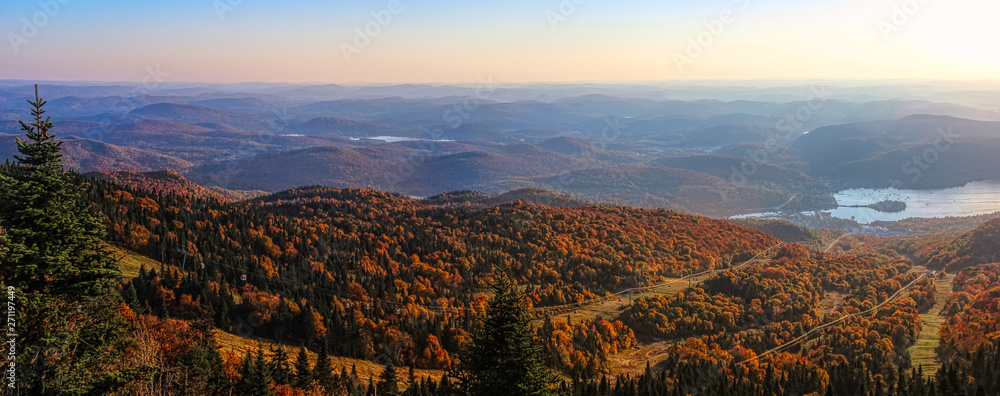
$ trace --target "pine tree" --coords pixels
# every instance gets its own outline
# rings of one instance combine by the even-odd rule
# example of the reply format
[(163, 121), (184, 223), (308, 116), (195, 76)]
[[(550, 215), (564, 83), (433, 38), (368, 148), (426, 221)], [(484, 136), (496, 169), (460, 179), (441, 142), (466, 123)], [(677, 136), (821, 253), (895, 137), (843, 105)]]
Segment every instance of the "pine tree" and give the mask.
[(506, 273), (506, 269), (498, 267), (494, 272), (494, 280), (491, 286), (493, 294), (489, 301), (483, 326), (473, 333), (471, 345), (464, 351), (459, 368), (453, 375), (460, 381), (460, 387), (465, 393), (478, 396), (527, 395), (552, 395), (559, 394), (556, 388), (558, 378), (544, 366), (542, 352), (534, 337), (526, 311), (514, 286)]
[(304, 347), (300, 349), (295, 365), (296, 377), (296, 387), (303, 389), (308, 389), (310, 384), (312, 381), (312, 373), (306, 349)]
[(89, 208), (81, 204), (81, 190), (72, 184), (61, 163), (61, 143), (49, 132), (53, 125), (48, 116), (43, 118), (45, 101), (39, 97), (36, 85), (36, 99), (30, 102), (35, 122), (28, 124), (22, 121), (21, 126), (26, 133), (27, 141), (17, 140), (18, 151), (22, 154), (15, 157), (20, 165), (11, 169), (10, 174), (0, 174), (0, 225), (10, 246), (19, 253), (17, 260), (2, 256), (4, 281), (29, 294), (33, 293), (81, 298), (103, 296), (120, 277), (115, 259), (100, 242), (105, 233), (101, 219)]
[(42, 107), (47, 103), (38, 95), (37, 85), (35, 101), (29, 100), (34, 123), (20, 122), (27, 140), (17, 139), (17, 165), (4, 168), (0, 175), (0, 231), (4, 248), (0, 249), (0, 274), (3, 284), (14, 287), (20, 304), (19, 346), (18, 365), (36, 369), (19, 371), (22, 394), (68, 394), (105, 393), (128, 381), (134, 367), (120, 367), (116, 364), (126, 352), (126, 336), (128, 325), (119, 313), (120, 296), (112, 289), (120, 277), (115, 259), (101, 242), (106, 230), (102, 221), (81, 199), (82, 191), (63, 169), (61, 161), (61, 144), (50, 131), (54, 126)]
[(313, 373), (313, 378), (322, 386), (328, 390), (332, 389), (334, 385), (332, 374), (332, 369), (326, 341), (322, 340), (320, 343), (321, 347)]
[(237, 388), (238, 394), (249, 396), (269, 396), (273, 394), (270, 387), (271, 379), (271, 374), (270, 367), (266, 361), (262, 348), (258, 345), (255, 355), (248, 353), (244, 358), (240, 371), (241, 378)]
[(377, 385), (378, 393), (379, 395), (390, 396), (397, 396), (400, 394), (398, 388), (398, 375), (394, 364), (390, 361), (386, 366), (380, 376), (380, 379)]
[(291, 384), (293, 379), (290, 370), (290, 364), (288, 355), (283, 348), (279, 346), (273, 351), (274, 353), (271, 359), (271, 367), (272, 377), (278, 385), (283, 385)]
[(134, 280), (133, 282), (129, 282), (123, 293), (123, 299), (126, 304), (137, 314), (142, 314), (142, 307), (139, 300), (137, 291), (135, 287)]
[[(221, 356), (215, 347), (214, 340), (210, 343), (196, 346), (187, 351), (181, 358), (180, 365), (188, 370), (191, 374), (204, 380), (204, 393), (209, 394), (217, 394), (225, 386), (226, 380), (223, 374), (222, 360)], [(198, 389), (191, 389), (195, 391)]]

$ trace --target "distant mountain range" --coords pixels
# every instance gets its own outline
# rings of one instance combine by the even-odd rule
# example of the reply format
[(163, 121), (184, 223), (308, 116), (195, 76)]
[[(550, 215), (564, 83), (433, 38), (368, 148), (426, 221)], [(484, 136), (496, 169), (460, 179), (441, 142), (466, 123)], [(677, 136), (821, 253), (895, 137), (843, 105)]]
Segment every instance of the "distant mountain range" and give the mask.
[[(925, 188), (958, 186), (970, 181), (996, 178), (1000, 163), (1000, 107), (966, 105), (904, 98), (854, 102), (836, 98), (805, 100), (809, 95), (786, 101), (654, 98), (650, 92), (680, 92), (640, 86), (573, 85), (540, 87), (501, 87), (475, 97), (475, 87), (416, 85), (364, 87), (255, 84), (174, 86), (139, 94), (121, 85), (90, 86), (82, 84), (40, 87), (56, 126), (53, 132), (65, 140), (66, 166), (84, 172), (143, 172), (168, 170), (200, 186), (229, 190), (273, 192), (304, 185), (369, 188), (425, 197), (458, 190), (474, 190), (490, 196), (514, 190), (541, 189), (566, 194), (565, 198), (682, 209), (715, 216), (788, 206), (817, 209), (833, 207), (831, 191), (851, 186)], [(22, 133), (16, 120), (27, 120), (27, 86), (0, 80), (0, 155), (12, 159), (14, 136)], [(968, 97), (963, 103), (983, 103), (983, 97), (974, 90), (948, 98)], [(746, 98), (752, 90), (729, 87), (719, 91)], [(788, 90), (765, 90), (761, 96), (778, 97)], [(715, 92), (702, 86), (684, 92)]]

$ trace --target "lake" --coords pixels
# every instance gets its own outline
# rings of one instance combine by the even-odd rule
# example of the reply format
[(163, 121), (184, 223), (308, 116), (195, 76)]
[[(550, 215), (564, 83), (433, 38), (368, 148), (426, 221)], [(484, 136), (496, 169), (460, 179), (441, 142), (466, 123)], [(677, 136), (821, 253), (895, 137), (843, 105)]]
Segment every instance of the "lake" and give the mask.
[(442, 139), (435, 139), (437, 140), (427, 139), (406, 137), (392, 136), (377, 136), (373, 137), (367, 137), (361, 138), (353, 137), (349, 140), (358, 141), (362, 139), (377, 140), (389, 143), (400, 142), (422, 141), (443, 142), (453, 142), (456, 140)]
[(905, 202), (907, 206), (903, 212), (889, 213), (880, 212), (869, 208), (840, 207), (829, 212), (835, 217), (846, 219), (853, 217), (860, 223), (867, 224), (877, 220), (892, 221), (908, 218), (934, 218), (954, 216), (969, 216), (993, 213), (1000, 211), (1000, 180), (973, 182), (961, 187), (930, 190), (862, 189), (844, 190), (834, 195), (839, 205), (865, 205), (885, 200), (892, 200)]
[[(831, 210), (823, 210), (836, 218), (847, 219), (854, 218), (858, 223), (868, 224), (874, 221), (893, 221), (909, 218), (936, 218), (954, 216), (971, 216), (1000, 212), (1000, 180), (972, 182), (961, 187), (929, 190), (867, 189), (853, 189), (840, 191), (834, 195), (839, 205), (866, 205), (886, 200), (900, 201), (905, 202), (907, 207), (904, 211), (892, 213), (881, 212), (865, 207), (841, 207)], [(755, 213), (735, 217), (768, 217), (776, 213)]]

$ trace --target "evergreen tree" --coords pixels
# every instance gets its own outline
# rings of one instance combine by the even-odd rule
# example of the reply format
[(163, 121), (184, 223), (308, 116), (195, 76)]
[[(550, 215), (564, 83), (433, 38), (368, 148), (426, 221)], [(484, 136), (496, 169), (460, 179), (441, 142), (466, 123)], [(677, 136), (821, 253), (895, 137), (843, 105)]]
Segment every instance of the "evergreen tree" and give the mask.
[(125, 303), (137, 314), (142, 314), (142, 306), (138, 297), (134, 282), (129, 282), (123, 293), (123, 298)]
[(379, 395), (390, 396), (399, 396), (398, 384), (399, 382), (396, 369), (393, 363), (390, 361), (386, 366), (380, 376), (380, 379), (377, 385), (378, 393)]
[(272, 377), (278, 385), (283, 385), (291, 384), (293, 379), (291, 373), (290, 360), (288, 355), (283, 348), (279, 346), (272, 352), (274, 353), (271, 360), (271, 367)]
[(304, 347), (300, 349), (295, 365), (296, 377), (296, 387), (303, 389), (308, 389), (310, 384), (312, 381), (312, 373), (306, 349)]
[(438, 394), (445, 395), (451, 395), (461, 393), (452, 382), (450, 377), (448, 375), (444, 375), (441, 380), (438, 386), (437, 385)]
[(39, 97), (36, 85), (36, 99), (30, 102), (35, 122), (28, 124), (22, 121), (21, 126), (26, 133), (27, 140), (17, 139), (17, 147), (21, 155), (15, 156), (20, 166), (10, 168), (9, 174), (0, 174), (0, 228), (4, 229), (6, 243), (19, 255), (2, 257), (4, 281), (29, 294), (71, 296), (77, 299), (103, 296), (120, 277), (116, 261), (102, 244), (101, 239), (106, 233), (101, 219), (88, 207), (81, 203), (81, 190), (72, 184), (62, 167), (61, 141), (55, 141), (55, 135), (49, 133), (53, 125), (48, 116), (43, 118), (45, 101)]
[(328, 390), (332, 389), (334, 385), (332, 374), (332, 369), (326, 342), (327, 341), (323, 340), (320, 342), (321, 347), (313, 373), (313, 378), (322, 386)]
[[(221, 392), (226, 382), (223, 372), (222, 364), (222, 359), (217, 349), (214, 347), (214, 341), (207, 345), (200, 345), (193, 347), (183, 355), (180, 362), (180, 366), (186, 368), (194, 376), (204, 379), (203, 389), (200, 390), (207, 394), (215, 394)], [(199, 389), (191, 389), (193, 391), (199, 391)]]
[(238, 394), (249, 396), (269, 396), (273, 394), (270, 387), (271, 379), (271, 372), (269, 364), (266, 361), (263, 350), (259, 345), (255, 354), (248, 353), (244, 358), (240, 371), (241, 378), (237, 388)]
[(557, 377), (544, 366), (542, 351), (535, 339), (529, 323), (529, 318), (517, 292), (507, 274), (505, 268), (498, 267), (494, 272), (494, 280), (491, 286), (493, 294), (489, 301), (483, 325), (473, 333), (472, 342), (464, 352), (458, 370), (454, 373), (464, 393), (477, 396), (508, 395), (554, 395), (559, 393), (556, 389)]
[(61, 144), (50, 131), (54, 126), (42, 107), (47, 103), (39, 96), (35, 86), (35, 100), (29, 100), (34, 123), (20, 122), (27, 140), (17, 139), (17, 165), (4, 168), (0, 175), (0, 241), (0, 274), (3, 284), (15, 287), (18, 304), (18, 366), (33, 369), (18, 370), (21, 394), (70, 394), (107, 393), (127, 382), (139, 372), (136, 367), (119, 367), (120, 358), (128, 353), (127, 324), (119, 313), (120, 296), (112, 289), (120, 277), (115, 259), (101, 242), (105, 230), (102, 220), (81, 199), (82, 191), (63, 170), (61, 160)]

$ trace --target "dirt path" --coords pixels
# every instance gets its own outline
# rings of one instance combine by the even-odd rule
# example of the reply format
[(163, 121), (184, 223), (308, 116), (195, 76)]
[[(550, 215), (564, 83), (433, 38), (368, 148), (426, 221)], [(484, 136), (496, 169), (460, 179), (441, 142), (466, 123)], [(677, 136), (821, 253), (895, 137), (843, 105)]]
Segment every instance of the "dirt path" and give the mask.
[(840, 236), (831, 242), (826, 248), (821, 251), (825, 253), (826, 253), (836, 245), (840, 240), (846, 236), (850, 235), (850, 233), (847, 233)]

